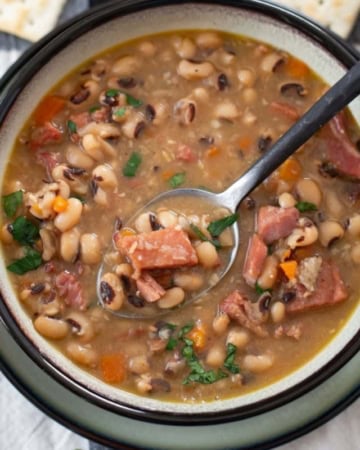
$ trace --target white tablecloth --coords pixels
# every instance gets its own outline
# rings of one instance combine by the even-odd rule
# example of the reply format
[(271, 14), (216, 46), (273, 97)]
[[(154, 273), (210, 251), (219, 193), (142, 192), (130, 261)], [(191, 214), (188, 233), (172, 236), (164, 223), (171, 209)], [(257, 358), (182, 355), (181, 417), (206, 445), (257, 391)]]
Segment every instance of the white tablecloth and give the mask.
[[(0, 372), (0, 450), (88, 450), (91, 445), (86, 439), (66, 429), (45, 415), (35, 407), (16, 390)], [(360, 450), (360, 401), (358, 400), (338, 416), (318, 429), (290, 443), (281, 446), (276, 450)], [(18, 40), (10, 36), (0, 35), (0, 76), (28, 45), (27, 42)], [(70, 0), (67, 5), (61, 18), (63, 20), (85, 9), (88, 5), (87, 0)]]

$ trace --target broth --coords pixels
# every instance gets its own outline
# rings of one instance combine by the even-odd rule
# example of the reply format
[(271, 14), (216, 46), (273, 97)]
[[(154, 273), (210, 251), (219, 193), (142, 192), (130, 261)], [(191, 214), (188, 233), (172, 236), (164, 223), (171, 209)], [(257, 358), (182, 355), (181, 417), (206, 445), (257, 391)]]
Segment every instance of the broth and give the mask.
[[(3, 184), (3, 204), (1, 238), (8, 268), (20, 300), (33, 320), (36, 329), (70, 359), (96, 377), (128, 391), (176, 402), (196, 402), (241, 395), (264, 387), (296, 370), (324, 347), (342, 327), (356, 305), (360, 284), (357, 272), (360, 261), (359, 170), (348, 162), (360, 135), (349, 113), (341, 113), (262, 184), (239, 208), (240, 250), (234, 265), (225, 278), (208, 293), (181, 309), (175, 307), (207, 283), (215, 282), (224, 265), (232, 243), (227, 211), (179, 198), (129, 222), (136, 212), (161, 191), (178, 187), (200, 187), (218, 192), (223, 191), (309, 108), (327, 87), (301, 62), (285, 53), (246, 38), (218, 32), (181, 31), (151, 36), (123, 44), (81, 65), (42, 99), (21, 132), (10, 159)], [(109, 310), (158, 308), (167, 314), (157, 319), (125, 319), (114, 316)], [(105, 268), (100, 293), (107, 308), (100, 307), (96, 286), (97, 271), (105, 257)], [(344, 148), (344, 161), (335, 157)], [(177, 259), (181, 250), (185, 252), (184, 260)], [(221, 231), (214, 231), (221, 221)]]

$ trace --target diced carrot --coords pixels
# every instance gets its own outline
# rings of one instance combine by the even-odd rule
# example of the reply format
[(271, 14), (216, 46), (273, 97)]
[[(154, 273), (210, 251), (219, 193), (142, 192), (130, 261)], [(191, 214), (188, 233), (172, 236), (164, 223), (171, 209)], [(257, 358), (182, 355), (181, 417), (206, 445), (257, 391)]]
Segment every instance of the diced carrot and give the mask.
[(199, 324), (188, 333), (187, 336), (189, 339), (193, 341), (193, 345), (195, 350), (200, 351), (204, 349), (206, 344), (207, 336), (206, 331), (203, 325)]
[(205, 156), (209, 158), (216, 156), (220, 154), (220, 149), (218, 147), (212, 146), (206, 151)]
[(64, 212), (67, 208), (68, 204), (68, 200), (59, 195), (55, 197), (55, 198), (52, 206), (54, 211), (58, 213)]
[(54, 116), (62, 110), (65, 104), (65, 100), (60, 97), (51, 95), (44, 98), (40, 103), (36, 109), (33, 116), (35, 121), (38, 125), (41, 125), (52, 120)]
[(34, 203), (31, 208), (33, 209), (35, 213), (40, 214), (42, 213), (42, 209), (38, 203)]
[(100, 365), (101, 375), (104, 381), (108, 383), (120, 383), (125, 380), (126, 375), (125, 358), (122, 353), (116, 353), (112, 354), (103, 355), (100, 360)]
[(176, 171), (172, 169), (169, 169), (162, 172), (162, 177), (164, 181), (168, 181), (174, 174), (175, 176)]
[(289, 158), (280, 166), (279, 171), (279, 176), (282, 180), (287, 181), (294, 182), (298, 180), (301, 174), (302, 169), (300, 163), (294, 158)]
[(286, 70), (289, 76), (296, 78), (302, 78), (306, 76), (309, 72), (309, 68), (306, 64), (299, 60), (295, 58), (289, 58), (285, 66), (285, 70)]
[(297, 268), (298, 264), (297, 261), (293, 260), (288, 260), (290, 261), (286, 261), (279, 264), (281, 269), (289, 280), (293, 280), (296, 276), (297, 272)]
[(250, 137), (248, 136), (242, 136), (238, 142), (238, 144), (240, 148), (240, 150), (247, 151), (248, 151), (251, 145), (252, 141)]

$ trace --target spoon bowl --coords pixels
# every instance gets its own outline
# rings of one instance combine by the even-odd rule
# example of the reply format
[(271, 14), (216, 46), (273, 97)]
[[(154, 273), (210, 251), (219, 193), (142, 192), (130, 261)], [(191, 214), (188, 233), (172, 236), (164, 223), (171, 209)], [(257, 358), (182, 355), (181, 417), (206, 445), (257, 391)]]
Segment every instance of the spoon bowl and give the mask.
[[(186, 198), (201, 199), (209, 204), (209, 208), (220, 207), (227, 208), (230, 214), (234, 214), (243, 199), (270, 175), (289, 157), (317, 131), (357, 96), (360, 92), (360, 60), (304, 114), (275, 144), (231, 185), (224, 191), (220, 193), (215, 193), (199, 188), (181, 188), (164, 192), (155, 197), (136, 213), (129, 222), (133, 222), (141, 213), (148, 211), (153, 206), (172, 199), (181, 197)], [(233, 244), (228, 256), (226, 265), (221, 267), (216, 283), (210, 283), (187, 297), (176, 308), (183, 307), (205, 295), (211, 289), (229, 272), (236, 258), (240, 242), (240, 235), (237, 221), (232, 226)], [(100, 304), (107, 310), (120, 317), (137, 319), (152, 318), (164, 315), (173, 310), (150, 307), (144, 307), (134, 310), (120, 309), (115, 311), (107, 307), (101, 296), (101, 281), (106, 265), (102, 263), (99, 269), (97, 279), (97, 292)]]

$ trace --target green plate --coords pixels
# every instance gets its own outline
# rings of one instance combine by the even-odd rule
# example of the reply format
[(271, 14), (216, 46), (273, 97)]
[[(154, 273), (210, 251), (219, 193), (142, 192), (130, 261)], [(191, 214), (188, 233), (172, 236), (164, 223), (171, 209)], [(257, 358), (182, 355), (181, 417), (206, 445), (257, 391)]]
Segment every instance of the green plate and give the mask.
[(167, 450), (191, 448), (202, 450), (269, 448), (300, 436), (330, 419), (357, 398), (360, 393), (360, 354), (355, 355), (346, 365), (325, 382), (301, 397), (277, 409), (250, 418), (223, 424), (209, 425), (178, 426), (147, 423), (132, 419), (110, 412), (90, 403), (64, 388), (43, 371), (21, 350), (0, 321), (0, 363), (5, 374), (16, 387), (37, 406), (56, 420), (68, 427), (92, 440), (120, 448), (128, 447), (135, 448), (154, 448), (158, 450)]

